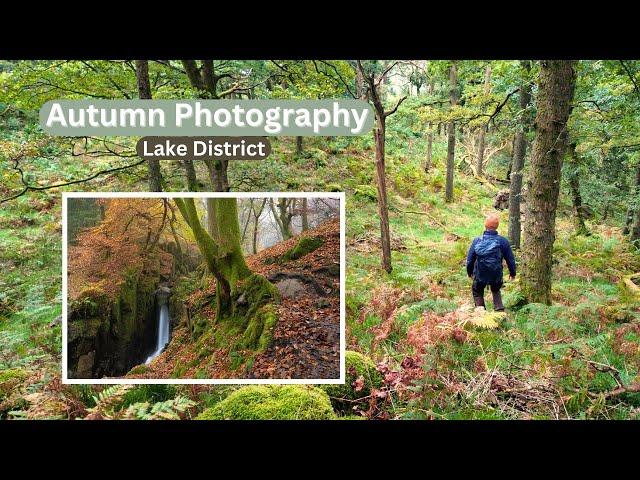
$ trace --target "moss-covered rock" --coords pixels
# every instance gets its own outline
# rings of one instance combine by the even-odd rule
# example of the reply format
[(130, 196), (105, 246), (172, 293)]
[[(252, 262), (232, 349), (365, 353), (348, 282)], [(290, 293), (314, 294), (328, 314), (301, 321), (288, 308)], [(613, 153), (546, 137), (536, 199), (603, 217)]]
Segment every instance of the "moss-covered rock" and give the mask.
[(320, 247), (325, 241), (320, 237), (301, 237), (295, 246), (285, 253), (282, 257), (284, 261), (296, 260), (308, 254)]
[(205, 410), (196, 417), (197, 420), (221, 420), (225, 419), (242, 420), (327, 420), (336, 418), (329, 398), (323, 390), (316, 387), (297, 385), (253, 385), (240, 388), (218, 403), (211, 408)]
[[(346, 380), (344, 384), (339, 384), (323, 385), (322, 387), (331, 398), (334, 404), (340, 407), (344, 407), (350, 401), (357, 400), (361, 398), (367, 397), (371, 394), (371, 390), (382, 386), (383, 380), (372, 359), (358, 352), (352, 351), (345, 351), (345, 358)], [(356, 382), (359, 378), (362, 381)]]

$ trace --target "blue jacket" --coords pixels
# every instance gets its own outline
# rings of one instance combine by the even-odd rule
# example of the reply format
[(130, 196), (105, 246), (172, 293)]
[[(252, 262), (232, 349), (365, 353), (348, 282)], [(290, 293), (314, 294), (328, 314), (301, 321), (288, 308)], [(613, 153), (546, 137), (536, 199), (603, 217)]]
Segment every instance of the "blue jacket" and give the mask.
[[(500, 245), (500, 249), (503, 258), (506, 262), (511, 276), (516, 276), (516, 265), (514, 256), (508, 240), (500, 235), (494, 230), (485, 230), (483, 236), (496, 236)], [(475, 246), (482, 238), (482, 236), (474, 238), (467, 255), (467, 260), (466, 267), (468, 275), (477, 277), (477, 268), (478, 266), (476, 261), (477, 257), (475, 250)], [(500, 277), (491, 279), (488, 283), (496, 283), (502, 281), (502, 262), (500, 262)]]

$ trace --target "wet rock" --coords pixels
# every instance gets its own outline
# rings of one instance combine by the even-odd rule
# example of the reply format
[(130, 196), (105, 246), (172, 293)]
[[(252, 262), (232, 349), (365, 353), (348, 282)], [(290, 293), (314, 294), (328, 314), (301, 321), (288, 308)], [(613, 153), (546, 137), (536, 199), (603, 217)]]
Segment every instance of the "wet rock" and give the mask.
[(319, 298), (315, 301), (315, 307), (319, 309), (331, 307), (331, 303), (325, 298), (321, 298), (323, 297)]
[(79, 378), (92, 378), (92, 374), (95, 361), (95, 349), (79, 357), (76, 372), (76, 376)]
[(289, 278), (290, 279), (285, 279), (278, 282), (275, 285), (278, 289), (282, 298), (296, 298), (301, 294), (305, 292), (305, 287), (304, 283), (297, 279)]
[(156, 291), (156, 295), (164, 296), (168, 296), (171, 294), (171, 290), (169, 287), (165, 286), (160, 286)]

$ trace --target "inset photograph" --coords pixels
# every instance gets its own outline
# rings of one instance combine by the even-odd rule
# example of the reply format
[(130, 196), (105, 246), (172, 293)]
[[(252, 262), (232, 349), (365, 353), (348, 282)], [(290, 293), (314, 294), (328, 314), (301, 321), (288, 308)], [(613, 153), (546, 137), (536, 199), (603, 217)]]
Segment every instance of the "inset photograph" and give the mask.
[(66, 303), (63, 315), (63, 380), (67, 383), (342, 383), (344, 379), (344, 193), (221, 193), (66, 193), (63, 199), (63, 279)]

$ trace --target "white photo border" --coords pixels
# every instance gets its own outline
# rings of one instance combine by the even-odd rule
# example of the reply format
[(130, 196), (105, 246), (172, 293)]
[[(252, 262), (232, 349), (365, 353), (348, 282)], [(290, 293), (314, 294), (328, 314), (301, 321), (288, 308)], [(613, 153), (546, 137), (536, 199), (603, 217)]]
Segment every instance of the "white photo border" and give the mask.
[[(346, 220), (345, 215), (346, 199), (345, 192), (62, 192), (63, 209), (62, 214), (62, 371), (62, 384), (69, 384), (222, 384), (226, 385), (235, 384), (241, 385), (258, 384), (284, 385), (289, 384), (345, 384), (346, 316), (345, 290), (346, 258)], [(68, 361), (67, 332), (68, 326), (67, 291), (67, 241), (67, 202), (68, 198), (241, 198), (330, 198), (339, 199), (340, 205), (340, 376), (336, 379), (245, 379), (241, 378), (215, 379), (132, 379), (116, 378), (84, 379), (68, 378)]]

